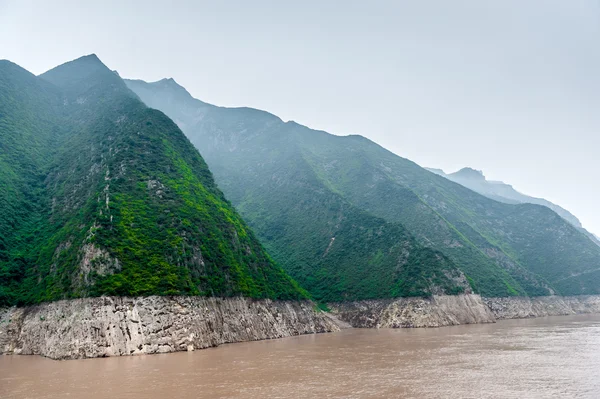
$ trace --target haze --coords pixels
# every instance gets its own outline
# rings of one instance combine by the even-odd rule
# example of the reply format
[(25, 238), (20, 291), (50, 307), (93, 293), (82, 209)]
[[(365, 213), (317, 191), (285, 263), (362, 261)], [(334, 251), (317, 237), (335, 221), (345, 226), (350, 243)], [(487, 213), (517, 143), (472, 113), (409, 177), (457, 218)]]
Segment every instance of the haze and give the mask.
[(198, 98), (221, 106), (248, 106), (268, 110), (278, 116), (336, 134), (362, 134), (400, 155), (425, 166), (441, 168), (448, 173), (467, 165), (483, 171), (489, 179), (502, 180), (529, 195), (544, 197), (572, 211), (590, 231), (600, 233), (599, 197), (600, 145), (600, 3), (596, 1), (448, 1), (332, 2), (228, 1), (212, 2), (190, 1), (104, 1), (100, 2), (0, 0), (0, 58), (9, 59), (37, 74), (59, 64), (92, 52), (125, 77), (152, 81), (171, 76)]

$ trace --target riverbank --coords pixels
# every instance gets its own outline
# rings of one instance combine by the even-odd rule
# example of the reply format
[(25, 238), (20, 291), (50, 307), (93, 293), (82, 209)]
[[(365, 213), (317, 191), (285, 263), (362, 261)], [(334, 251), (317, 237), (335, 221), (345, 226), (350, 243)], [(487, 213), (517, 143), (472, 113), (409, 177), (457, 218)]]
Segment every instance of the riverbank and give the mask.
[(589, 296), (576, 296), (566, 297), (556, 296), (534, 297), (491, 298), (483, 298), (483, 300), (493, 313), (496, 319), (515, 319), (554, 316), (560, 316), (580, 314), (593, 314), (600, 313), (600, 295), (591, 295)]
[(333, 318), (315, 308), (312, 302), (257, 300), (241, 298), (162, 297), (153, 296), (140, 298), (114, 297), (88, 298), (60, 301), (21, 308), (0, 309), (0, 354), (15, 354), (40, 355), (54, 359), (71, 359), (190, 351), (228, 343), (280, 338), (298, 335), (340, 331)]
[(332, 332), (348, 327), (365, 328), (393, 328), (438, 327), (454, 325), (492, 323), (497, 320), (567, 315), (600, 313), (600, 296), (483, 298), (478, 295), (470, 294), (454, 296), (435, 296), (428, 298), (404, 298), (328, 304), (332, 313), (319, 312), (312, 302), (257, 300), (242, 298), (166, 297), (146, 297), (142, 298), (108, 297), (66, 300), (20, 308), (0, 308), (0, 354), (40, 355), (54, 359), (72, 359), (191, 351), (231, 343), (281, 338), (299, 335)]
[(119, 398), (137, 399), (198, 398), (262, 399), (267, 398), (398, 398), (438, 399), (469, 398), (597, 398), (600, 390), (600, 315), (578, 315), (514, 320), (501, 320), (496, 323), (464, 325), (444, 328), (388, 329), (348, 329), (332, 334), (305, 335), (286, 339), (239, 343), (202, 351), (173, 353), (166, 356), (130, 356), (89, 360), (55, 361), (37, 356), (0, 356), (0, 397), (4, 399), (42, 398), (47, 399), (81, 398), (90, 399)]
[(568, 315), (600, 313), (600, 296), (585, 296), (563, 297), (558, 296), (536, 297), (519, 297), (483, 298), (474, 294), (453, 296), (435, 296), (428, 298), (405, 298), (363, 301), (328, 304), (333, 314), (357, 328), (395, 328), (418, 327), (439, 327), (452, 325), (469, 324), (492, 323), (500, 319), (510, 319)]

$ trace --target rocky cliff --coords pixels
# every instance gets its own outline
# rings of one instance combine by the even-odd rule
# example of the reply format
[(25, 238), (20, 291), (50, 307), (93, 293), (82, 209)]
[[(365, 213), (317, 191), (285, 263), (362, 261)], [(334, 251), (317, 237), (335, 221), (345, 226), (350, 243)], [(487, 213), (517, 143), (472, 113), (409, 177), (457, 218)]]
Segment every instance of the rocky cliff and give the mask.
[(456, 296), (434, 296), (430, 298), (406, 298), (350, 302), (329, 305), (335, 315), (354, 327), (373, 328), (436, 327), (462, 324), (487, 323), (502, 319), (524, 318), (579, 314), (600, 313), (600, 296), (584, 296), (562, 297), (558, 296), (482, 298), (478, 295), (460, 295)]
[(354, 327), (381, 328), (430, 327), (437, 327), (462, 324), (487, 323), (494, 322), (495, 317), (479, 295), (468, 294), (470, 295), (444, 296), (435, 296), (428, 298), (417, 297), (413, 298), (403, 298), (384, 300), (375, 300), (330, 304), (333, 313)]
[(497, 319), (510, 319), (553, 316), (583, 314), (600, 313), (600, 296), (574, 296), (568, 297), (550, 296), (544, 297), (528, 297), (484, 298), (484, 301)]
[(0, 308), (0, 354), (36, 354), (55, 359), (68, 359), (162, 353), (200, 349), (228, 343), (288, 337), (295, 335), (334, 332), (347, 327), (382, 328), (433, 327), (463, 324), (492, 323), (500, 319), (523, 318), (594, 313), (600, 313), (600, 296), (482, 298), (477, 294), (452, 296), (435, 296), (428, 298), (405, 298), (337, 303), (330, 304), (331, 314), (317, 311), (310, 301), (287, 301), (255, 300), (243, 298), (159, 297), (128, 298), (124, 297), (107, 297), (66, 300), (21, 308)]
[(216, 346), (226, 343), (279, 338), (297, 335), (338, 331), (339, 327), (333, 319), (324, 313), (314, 309), (313, 303), (306, 301), (288, 301), (254, 300), (243, 298), (163, 297), (152, 296), (143, 298), (107, 297), (66, 300), (22, 308), (0, 308), (0, 354), (36, 354), (55, 359), (68, 359), (162, 353), (191, 350)]

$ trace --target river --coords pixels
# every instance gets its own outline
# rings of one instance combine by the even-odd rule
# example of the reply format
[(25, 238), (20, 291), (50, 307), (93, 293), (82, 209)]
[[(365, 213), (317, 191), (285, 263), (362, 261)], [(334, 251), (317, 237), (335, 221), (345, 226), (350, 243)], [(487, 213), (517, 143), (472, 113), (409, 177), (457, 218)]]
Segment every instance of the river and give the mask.
[(0, 356), (0, 398), (145, 398), (364, 398), (600, 398), (600, 315), (582, 315), (519, 320), (505, 320), (494, 324), (457, 326), (432, 329), (351, 329), (337, 333), (296, 337), (277, 340), (232, 344), (210, 349), (172, 354), (62, 361), (56, 361), (36, 356)]

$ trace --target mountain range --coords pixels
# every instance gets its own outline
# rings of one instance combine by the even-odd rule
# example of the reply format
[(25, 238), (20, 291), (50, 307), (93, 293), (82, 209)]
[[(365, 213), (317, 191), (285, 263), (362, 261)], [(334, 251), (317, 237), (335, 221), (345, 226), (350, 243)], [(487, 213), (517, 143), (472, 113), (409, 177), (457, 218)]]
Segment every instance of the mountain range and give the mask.
[(26, 304), (61, 299), (108, 295), (120, 296), (183, 295), (285, 299), (312, 298), (322, 302), (469, 293), (474, 292), (489, 297), (600, 294), (600, 249), (573, 216), (547, 204), (492, 194), (431, 172), (359, 135), (341, 137), (309, 128), (254, 108), (221, 108), (195, 99), (171, 78), (152, 83), (123, 79), (93, 54), (59, 66), (37, 77), (10, 61), (0, 62), (0, 305)]
[(545, 199), (533, 197), (523, 194), (516, 190), (510, 185), (500, 181), (493, 181), (487, 180), (482, 171), (477, 170), (467, 167), (456, 172), (447, 174), (441, 169), (427, 168), (426, 169), (449, 179), (483, 195), (501, 202), (512, 204), (527, 203), (543, 205), (551, 209), (578, 229), (598, 245), (600, 245), (600, 241), (598, 237), (584, 229), (579, 219), (567, 210)]
[[(249, 108), (223, 108), (197, 100), (171, 78), (152, 83), (132, 79), (125, 82), (148, 106), (161, 110), (176, 122), (207, 161), (219, 186), (249, 224), (277, 262), (305, 288), (321, 300), (336, 301), (391, 296), (472, 290), (486, 296), (591, 294), (600, 292), (600, 248), (577, 228), (546, 206), (494, 200), (427, 170), (385, 149), (362, 136), (336, 136), (291, 122), (285, 122), (270, 113)], [(400, 287), (423, 286), (416, 292)], [(425, 248), (434, 251), (425, 258)], [(419, 254), (415, 259), (406, 261), (415, 253)], [(432, 259), (444, 265), (442, 270)]]

